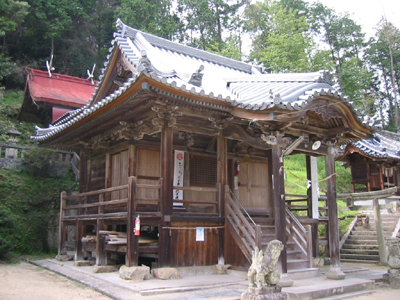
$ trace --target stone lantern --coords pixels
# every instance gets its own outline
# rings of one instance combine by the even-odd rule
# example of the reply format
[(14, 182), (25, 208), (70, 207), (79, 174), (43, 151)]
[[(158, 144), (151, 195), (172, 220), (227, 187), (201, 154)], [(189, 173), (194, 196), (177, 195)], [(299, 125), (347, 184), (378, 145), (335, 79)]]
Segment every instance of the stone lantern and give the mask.
[(11, 146), (16, 146), (18, 141), (18, 136), (21, 135), (21, 132), (20, 132), (13, 127), (7, 132), (7, 135), (9, 135), (8, 143), (9, 143), (8, 147), (6, 147), (5, 154), (5, 158), (13, 159), (17, 159), (18, 155), (18, 148), (15, 148)]

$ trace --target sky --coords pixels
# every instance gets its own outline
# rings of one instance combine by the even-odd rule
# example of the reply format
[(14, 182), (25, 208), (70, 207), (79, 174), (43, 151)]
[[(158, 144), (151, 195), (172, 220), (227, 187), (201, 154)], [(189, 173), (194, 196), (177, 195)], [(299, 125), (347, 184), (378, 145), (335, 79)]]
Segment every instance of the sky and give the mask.
[[(361, 25), (363, 32), (367, 34), (367, 38), (374, 36), (375, 30), (374, 30), (383, 16), (386, 16), (387, 20), (392, 23), (398, 28), (400, 29), (400, 0), (318, 0), (327, 7), (334, 8), (336, 12), (349, 12), (352, 19), (359, 25)], [(315, 1), (307, 1), (311, 3)]]

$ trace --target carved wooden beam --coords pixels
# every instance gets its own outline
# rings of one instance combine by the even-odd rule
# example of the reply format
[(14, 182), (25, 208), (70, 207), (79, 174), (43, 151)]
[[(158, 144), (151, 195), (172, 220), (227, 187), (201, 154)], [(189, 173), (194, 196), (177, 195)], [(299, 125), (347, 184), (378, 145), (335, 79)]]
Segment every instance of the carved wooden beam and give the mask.
[(179, 106), (174, 106), (168, 105), (164, 107), (154, 106), (150, 108), (157, 113), (158, 119), (152, 119), (153, 125), (160, 125), (161, 121), (158, 121), (162, 120), (162, 122), (167, 122), (168, 127), (173, 127), (177, 122), (176, 116), (182, 116), (182, 112), (178, 112)]

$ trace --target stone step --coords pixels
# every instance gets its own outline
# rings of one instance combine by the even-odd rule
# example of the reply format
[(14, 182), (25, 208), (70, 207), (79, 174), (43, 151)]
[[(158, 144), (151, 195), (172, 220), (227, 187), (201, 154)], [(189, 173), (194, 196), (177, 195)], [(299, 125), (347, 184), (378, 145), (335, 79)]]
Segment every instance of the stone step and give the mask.
[(311, 278), (304, 280), (304, 286), (294, 286), (287, 288), (283, 288), (282, 291), (288, 294), (290, 300), (296, 299), (300, 300), (311, 299), (327, 299), (328, 297), (332, 297), (340, 295), (346, 295), (359, 292), (366, 291), (370, 291), (374, 289), (374, 281), (357, 278), (353, 278), (344, 280), (326, 280), (326, 278)]
[(352, 259), (365, 260), (369, 261), (371, 260), (375, 260), (379, 261), (379, 255), (371, 255), (353, 254), (340, 254), (341, 259)]
[(371, 249), (343, 249), (343, 247), (340, 251), (340, 254), (349, 254), (372, 255), (378, 255), (379, 257), (379, 250)]
[(347, 238), (345, 244), (350, 244), (373, 245), (378, 245), (377, 239), (373, 240), (369, 240), (355, 239), (351, 239)]
[(347, 240), (377, 240), (377, 236), (375, 235), (360, 235), (352, 234), (348, 236)]
[(376, 292), (375, 290), (364, 290), (360, 291), (353, 292), (337, 295), (322, 298), (318, 298), (315, 300), (332, 300), (347, 299), (364, 295), (368, 295), (372, 294)]
[(359, 263), (369, 263), (367, 264), (375, 263), (379, 263), (379, 260), (366, 260), (358, 259), (354, 259), (342, 258), (341, 256), (340, 261), (344, 262)]
[(344, 245), (343, 243), (342, 249), (365, 249), (378, 250), (378, 244), (371, 245), (359, 244), (351, 244), (345, 243)]
[[(352, 232), (376, 232), (376, 229), (372, 227), (369, 229), (361, 228), (357, 228), (357, 227), (353, 229)], [(386, 232), (392, 232), (394, 229), (394, 227), (389, 227), (387, 228), (383, 228), (383, 231)]]

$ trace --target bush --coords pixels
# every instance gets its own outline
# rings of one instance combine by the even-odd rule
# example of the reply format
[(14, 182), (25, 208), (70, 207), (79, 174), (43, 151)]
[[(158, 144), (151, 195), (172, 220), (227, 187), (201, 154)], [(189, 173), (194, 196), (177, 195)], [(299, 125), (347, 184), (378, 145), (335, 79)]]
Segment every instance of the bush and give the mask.
[(15, 221), (13, 217), (9, 211), (2, 205), (0, 203), (0, 257), (4, 256), (6, 254), (10, 251), (12, 250), (12, 235), (13, 229), (15, 226)]
[(51, 161), (55, 154), (55, 151), (51, 149), (38, 147), (35, 147), (30, 150), (26, 151), (22, 160), (21, 166), (25, 171), (34, 176), (44, 177), (50, 173)]
[(0, 209), (0, 221), (3, 220), (7, 227), (0, 224), (0, 235), (2, 243), (2, 248), (13, 253), (22, 254), (31, 254), (40, 252), (47, 253), (52, 246), (48, 242), (48, 234), (56, 229), (50, 227), (58, 223), (60, 195), (61, 191), (67, 191), (67, 193), (76, 190), (77, 185), (72, 172), (68, 176), (57, 178), (41, 177), (33, 176), (25, 172), (12, 170), (0, 169)]

